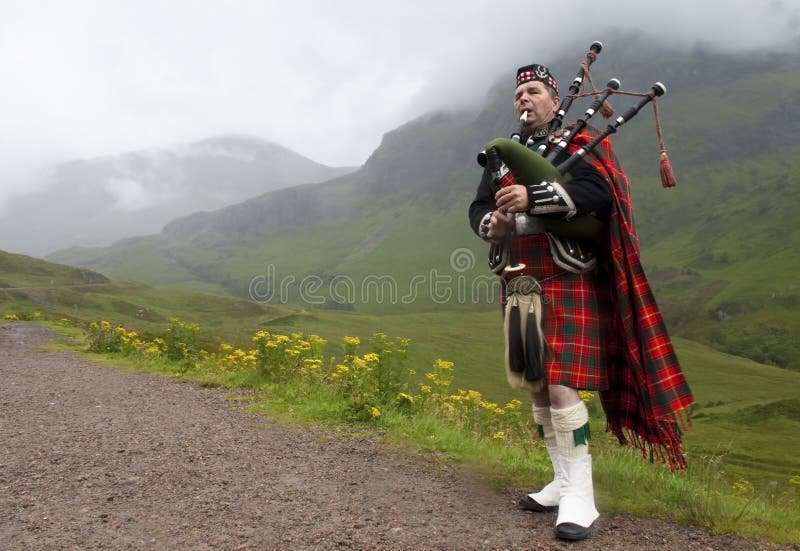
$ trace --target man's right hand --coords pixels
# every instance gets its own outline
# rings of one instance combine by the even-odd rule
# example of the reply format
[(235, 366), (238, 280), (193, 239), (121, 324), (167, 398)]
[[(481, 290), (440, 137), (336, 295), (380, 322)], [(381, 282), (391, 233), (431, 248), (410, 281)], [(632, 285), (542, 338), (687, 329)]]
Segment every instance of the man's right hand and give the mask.
[(509, 214), (496, 210), (492, 215), (489, 224), (487, 235), (490, 239), (501, 239), (507, 236), (513, 231), (515, 224), (515, 219), (513, 214)]

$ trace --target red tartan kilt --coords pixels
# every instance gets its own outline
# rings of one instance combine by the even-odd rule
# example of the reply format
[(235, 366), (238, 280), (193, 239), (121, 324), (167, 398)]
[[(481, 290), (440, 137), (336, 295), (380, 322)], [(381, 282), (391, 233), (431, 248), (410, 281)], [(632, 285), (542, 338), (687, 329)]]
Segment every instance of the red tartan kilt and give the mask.
[(605, 390), (608, 386), (606, 359), (599, 304), (593, 273), (573, 274), (556, 265), (552, 259), (548, 238), (544, 234), (524, 235), (515, 239), (514, 261), (523, 263), (527, 266), (521, 273), (535, 278), (540, 281), (543, 291), (543, 332), (546, 343), (545, 362), (546, 375), (548, 384), (588, 390)]

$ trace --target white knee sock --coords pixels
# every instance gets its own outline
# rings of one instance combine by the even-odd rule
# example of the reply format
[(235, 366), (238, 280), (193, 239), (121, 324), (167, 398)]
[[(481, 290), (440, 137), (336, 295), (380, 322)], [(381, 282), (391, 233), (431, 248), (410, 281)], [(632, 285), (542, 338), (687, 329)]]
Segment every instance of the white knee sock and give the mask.
[(570, 460), (580, 459), (588, 455), (588, 440), (589, 436), (588, 419), (588, 410), (582, 401), (575, 405), (562, 409), (550, 408), (552, 422), (559, 451), (561, 457)]
[(540, 428), (540, 435), (544, 441), (546, 447), (551, 448), (556, 447), (557, 443), (556, 439), (549, 406), (539, 407), (534, 404), (532, 408), (534, 421)]

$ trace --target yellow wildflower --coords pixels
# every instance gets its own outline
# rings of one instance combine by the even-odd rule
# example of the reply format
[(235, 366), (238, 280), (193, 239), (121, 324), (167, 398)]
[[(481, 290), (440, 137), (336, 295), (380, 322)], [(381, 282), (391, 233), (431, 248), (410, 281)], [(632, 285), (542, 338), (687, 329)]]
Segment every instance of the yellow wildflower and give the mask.
[(422, 384), (420, 387), (421, 392), (426, 393), (430, 393), (432, 389), (431, 388), (430, 386)]
[(479, 392), (474, 390), (469, 390), (465, 398), (470, 401), (478, 402), (481, 400), (482, 396), (483, 395)]
[(376, 407), (373, 406), (371, 410), (371, 414), (373, 418), (377, 418), (381, 416), (381, 414), (380, 410)]
[(398, 396), (402, 399), (408, 402), (413, 403), (414, 403), (414, 397), (402, 392), (400, 392)]
[(505, 409), (509, 411), (514, 411), (518, 409), (521, 405), (522, 403), (521, 401), (516, 399), (512, 399), (510, 402), (505, 405)]
[(741, 494), (749, 494), (754, 491), (754, 487), (752, 483), (744, 479), (738, 479), (732, 486), (732, 488)]
[(254, 342), (255, 340), (264, 339), (269, 339), (271, 334), (267, 331), (262, 330), (257, 332), (253, 338)]
[(484, 401), (480, 401), (480, 406), (485, 410), (497, 414), (504, 414), (506, 411), (499, 407), (496, 403)]
[(503, 440), (505, 439), (505, 435), (504, 431), (498, 431), (493, 435), (493, 439), (498, 440)]
[(308, 341), (311, 343), (312, 347), (314, 347), (318, 350), (320, 350), (327, 344), (327, 340), (321, 338), (321, 337), (312, 334), (307, 336)]
[(435, 362), (434, 367), (439, 370), (452, 370), (455, 363), (439, 359), (438, 358)]
[(369, 353), (365, 355), (364, 354), (363, 360), (369, 363), (379, 363), (380, 361), (380, 357), (378, 354), (374, 353)]
[(344, 344), (347, 345), (352, 346), (356, 346), (360, 345), (360, 339), (357, 337), (345, 336), (344, 339)]

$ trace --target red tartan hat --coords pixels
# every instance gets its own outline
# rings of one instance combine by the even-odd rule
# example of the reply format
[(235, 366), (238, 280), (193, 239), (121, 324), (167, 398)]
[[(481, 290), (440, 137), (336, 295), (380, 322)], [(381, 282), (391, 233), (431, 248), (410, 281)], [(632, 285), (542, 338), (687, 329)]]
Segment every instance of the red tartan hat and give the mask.
[(540, 81), (554, 90), (557, 96), (559, 92), (558, 84), (556, 80), (551, 74), (549, 69), (543, 65), (533, 64), (522, 67), (517, 70), (516, 85), (517, 86), (530, 81)]

